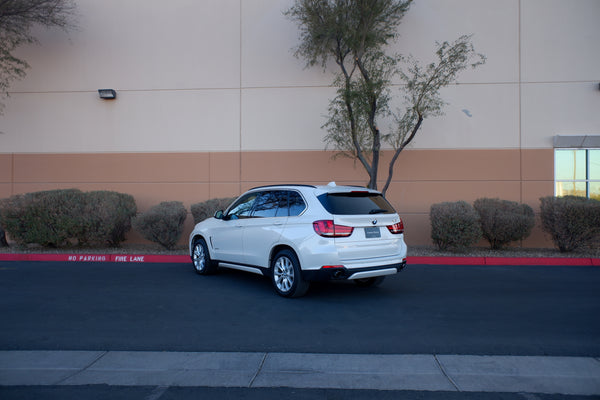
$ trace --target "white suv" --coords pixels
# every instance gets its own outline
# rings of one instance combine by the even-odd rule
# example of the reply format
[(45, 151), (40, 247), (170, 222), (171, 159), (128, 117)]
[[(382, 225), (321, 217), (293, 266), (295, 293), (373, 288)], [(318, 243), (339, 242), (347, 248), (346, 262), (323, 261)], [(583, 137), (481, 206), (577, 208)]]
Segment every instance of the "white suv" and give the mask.
[(310, 281), (323, 280), (353, 280), (360, 286), (376, 285), (382, 282), (385, 276), (397, 273), (405, 266), (407, 249), (403, 237), (403, 222), (393, 208), (378, 191), (349, 186), (336, 186), (333, 182), (326, 186), (292, 185), (281, 185), (258, 187), (250, 190), (238, 198), (225, 212), (217, 211), (215, 216), (197, 224), (189, 238), (190, 253), (196, 272), (203, 275), (213, 273), (220, 266), (261, 274), (270, 278), (278, 294), (285, 297), (298, 297), (306, 293)]

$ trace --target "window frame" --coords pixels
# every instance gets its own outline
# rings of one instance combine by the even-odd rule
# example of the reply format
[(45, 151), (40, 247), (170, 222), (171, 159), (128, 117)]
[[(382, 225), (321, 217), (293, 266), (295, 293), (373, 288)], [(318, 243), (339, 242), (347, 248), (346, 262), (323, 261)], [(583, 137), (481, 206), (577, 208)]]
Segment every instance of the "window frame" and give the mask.
[[(600, 177), (596, 178), (591, 177), (591, 161), (590, 151), (600, 151), (600, 148), (563, 147), (558, 148), (556, 146), (554, 149), (554, 196), (559, 196), (558, 191), (558, 183), (585, 183), (585, 197), (590, 198), (590, 183), (596, 183), (600, 184)], [(585, 179), (557, 179), (557, 167), (558, 169), (557, 160), (557, 151), (569, 151), (573, 152), (578, 151), (584, 151), (585, 157)]]

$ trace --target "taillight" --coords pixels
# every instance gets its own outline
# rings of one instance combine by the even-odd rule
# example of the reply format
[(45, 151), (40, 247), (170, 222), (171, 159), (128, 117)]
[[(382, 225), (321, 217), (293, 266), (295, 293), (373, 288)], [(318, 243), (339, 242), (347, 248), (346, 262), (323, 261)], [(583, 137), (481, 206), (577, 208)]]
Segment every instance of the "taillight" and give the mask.
[(402, 234), (404, 231), (404, 226), (402, 220), (399, 220), (401, 221), (392, 225), (388, 225), (387, 227), (389, 231), (393, 234)]
[(351, 235), (354, 228), (342, 225), (334, 224), (334, 220), (321, 220), (313, 222), (313, 227), (316, 233), (324, 237), (347, 237)]

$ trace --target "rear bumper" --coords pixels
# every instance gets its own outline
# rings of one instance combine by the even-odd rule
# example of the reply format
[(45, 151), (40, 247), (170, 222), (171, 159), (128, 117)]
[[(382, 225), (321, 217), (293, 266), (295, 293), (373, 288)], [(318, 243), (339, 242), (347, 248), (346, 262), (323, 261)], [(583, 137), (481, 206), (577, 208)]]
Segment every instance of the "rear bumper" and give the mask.
[(337, 280), (360, 279), (394, 274), (400, 272), (406, 265), (406, 260), (400, 263), (381, 266), (361, 268), (355, 268), (349, 269), (344, 267), (328, 268), (323, 268), (316, 270), (303, 270), (302, 273), (303, 279), (309, 281), (322, 281)]

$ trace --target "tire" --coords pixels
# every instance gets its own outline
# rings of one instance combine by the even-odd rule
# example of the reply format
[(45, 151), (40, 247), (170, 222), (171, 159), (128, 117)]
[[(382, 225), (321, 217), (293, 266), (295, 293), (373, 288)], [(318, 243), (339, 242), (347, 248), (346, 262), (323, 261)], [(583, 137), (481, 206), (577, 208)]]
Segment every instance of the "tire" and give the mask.
[(191, 257), (194, 268), (196, 272), (201, 275), (207, 275), (212, 274), (216, 272), (217, 266), (211, 259), (205, 240), (201, 238), (195, 240), (193, 245)]
[(386, 276), (379, 276), (375, 277), (360, 279), (356, 279), (354, 280), (355, 284), (359, 286), (360, 287), (376, 287), (380, 285), (384, 280)]
[(271, 267), (271, 278), (274, 288), (280, 296), (289, 298), (294, 297), (301, 297), (308, 291), (310, 284), (302, 278), (300, 264), (294, 252), (285, 249), (278, 252), (273, 259)]

